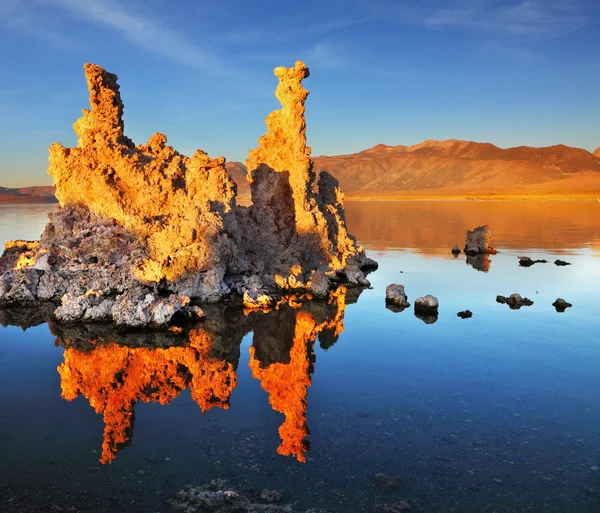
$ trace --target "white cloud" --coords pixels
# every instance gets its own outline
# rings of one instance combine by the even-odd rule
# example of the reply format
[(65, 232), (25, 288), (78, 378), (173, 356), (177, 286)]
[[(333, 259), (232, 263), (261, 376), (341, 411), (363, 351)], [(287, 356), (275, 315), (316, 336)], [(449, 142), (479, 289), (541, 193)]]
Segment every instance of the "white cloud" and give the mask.
[(459, 28), (500, 36), (511, 36), (526, 39), (546, 39), (567, 34), (582, 28), (592, 21), (589, 16), (590, 0), (455, 0), (444, 7), (432, 7), (424, 3), (417, 4), (382, 0), (355, 0), (367, 11), (383, 20), (409, 24), (422, 25), (432, 29)]
[(500, 33), (531, 38), (548, 38), (566, 34), (581, 28), (587, 23), (588, 19), (584, 12), (584, 4), (578, 0), (564, 0), (560, 2), (553, 0), (522, 0), (510, 4), (488, 0), (458, 0), (452, 7), (439, 9), (425, 16), (423, 23), (429, 27), (461, 27), (486, 32)]
[(76, 17), (95, 25), (114, 30), (131, 42), (148, 51), (184, 65), (202, 69), (211, 74), (216, 74), (226, 71), (228, 64), (221, 58), (212, 52), (204, 50), (188, 40), (184, 35), (160, 22), (160, 21), (142, 13), (128, 10), (125, 3), (112, 0), (41, 0), (43, 3), (60, 7)]

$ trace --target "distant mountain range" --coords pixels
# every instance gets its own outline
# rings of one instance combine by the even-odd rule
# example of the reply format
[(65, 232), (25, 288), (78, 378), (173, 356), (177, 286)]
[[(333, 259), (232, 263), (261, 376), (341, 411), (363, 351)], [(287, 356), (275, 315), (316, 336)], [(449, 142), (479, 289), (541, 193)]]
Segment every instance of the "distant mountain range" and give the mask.
[[(412, 146), (389, 146), (381, 144), (354, 154), (335, 156), (314, 156), (315, 171), (327, 170), (339, 180), (342, 191), (350, 198), (376, 199), (411, 198), (451, 198), (538, 197), (595, 198), (600, 197), (600, 147), (594, 153), (581, 149), (561, 145), (539, 148), (525, 146), (503, 149), (492, 144), (457, 140), (428, 140)], [(242, 185), (237, 179), (245, 174), (245, 166), (238, 162), (228, 162), (228, 168), (232, 176), (238, 183), (240, 195), (249, 194), (246, 183)]]
[[(365, 199), (423, 198), (600, 198), (600, 147), (592, 153), (583, 149), (560, 145), (538, 148), (525, 146), (503, 149), (492, 144), (457, 140), (428, 140), (412, 146), (388, 146), (383, 144), (349, 155), (314, 157), (315, 171), (327, 170), (339, 180), (342, 191), (350, 198)], [(52, 187), (33, 187), (18, 189), (0, 188), (0, 203), (26, 203), (55, 201)], [(238, 187), (238, 195), (242, 201), (250, 197), (246, 166), (242, 162), (231, 161), (226, 164), (227, 171)]]
[(54, 195), (54, 186), (33, 186), (35, 187), (15, 188), (8, 188), (0, 187), (0, 204), (31, 203), (56, 203), (57, 201)]
[(600, 157), (585, 150), (561, 145), (539, 148), (524, 146), (502, 149), (492, 144), (455, 140), (438, 141), (430, 140), (413, 146), (387, 146), (381, 144), (355, 154), (330, 157), (324, 156), (315, 158), (315, 169), (319, 171), (325, 169), (332, 173), (340, 182), (342, 190), (350, 196), (377, 197), (412, 196), (466, 196), (492, 196), (496, 195), (519, 196), (591, 194), (596, 196), (600, 190)]

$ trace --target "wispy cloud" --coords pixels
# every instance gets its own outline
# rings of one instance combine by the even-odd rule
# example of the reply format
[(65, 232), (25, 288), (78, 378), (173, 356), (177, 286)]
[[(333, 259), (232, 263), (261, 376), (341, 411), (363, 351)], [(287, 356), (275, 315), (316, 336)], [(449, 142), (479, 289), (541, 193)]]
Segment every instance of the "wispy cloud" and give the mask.
[(226, 71), (229, 65), (225, 60), (214, 53), (203, 49), (191, 42), (181, 33), (142, 12), (134, 12), (126, 8), (125, 3), (112, 0), (41, 0), (43, 3), (60, 7), (76, 17), (95, 25), (114, 30), (131, 42), (145, 50), (161, 56), (184, 65), (202, 69), (211, 74), (218, 74)]
[(339, 45), (327, 41), (323, 41), (314, 44), (304, 52), (302, 52), (303, 58), (308, 64), (317, 68), (330, 69), (340, 69), (348, 67), (353, 61), (352, 57)]
[(329, 41), (320, 41), (311, 45), (300, 48), (291, 49), (284, 52), (255, 52), (246, 54), (244, 58), (255, 61), (267, 62), (274, 65), (293, 65), (294, 61), (301, 60), (305, 62), (310, 68), (331, 69), (343, 69), (354, 63), (356, 59), (348, 53), (345, 46)]
[(547, 39), (567, 34), (582, 28), (593, 21), (590, 15), (590, 0), (455, 0), (447, 7), (431, 7), (421, 4), (392, 3), (386, 0), (357, 0), (366, 11), (388, 21), (420, 25), (433, 29), (460, 28), (498, 36), (511, 36), (526, 39)]
[(0, 3), (0, 25), (3, 25), (9, 29), (19, 32), (29, 37), (53, 44), (63, 45), (73, 45), (74, 41), (67, 36), (55, 25), (48, 19), (42, 19), (36, 11), (36, 7), (32, 2), (25, 0), (2, 0)]
[(301, 39), (308, 39), (312, 37), (317, 37), (347, 28), (353, 26), (365, 23), (371, 20), (372, 16), (366, 15), (361, 16), (347, 17), (338, 18), (311, 24), (303, 24), (299, 27), (297, 23), (292, 26), (273, 25), (260, 27), (255, 27), (246, 30), (225, 32), (222, 36), (222, 41), (227, 44), (254, 44), (267, 42), (268, 43), (290, 41)]
[(579, 0), (522, 0), (511, 5), (488, 0), (459, 0), (452, 7), (439, 9), (425, 17), (424, 22), (426, 26), (434, 28), (453, 27), (461, 27), (474, 30), (535, 38), (547, 38), (563, 35), (579, 29), (586, 25), (589, 19), (584, 10), (584, 3)]

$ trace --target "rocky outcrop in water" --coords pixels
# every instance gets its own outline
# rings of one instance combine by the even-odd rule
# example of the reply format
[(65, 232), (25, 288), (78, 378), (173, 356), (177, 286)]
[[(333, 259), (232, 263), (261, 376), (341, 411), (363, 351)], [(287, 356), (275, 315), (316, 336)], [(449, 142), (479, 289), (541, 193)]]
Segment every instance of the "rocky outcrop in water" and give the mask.
[(199, 149), (189, 158), (170, 147), (164, 134), (154, 134), (146, 144), (136, 146), (124, 133), (123, 107), (116, 76), (95, 65), (85, 64), (91, 106), (73, 126), (79, 140), (76, 148), (66, 148), (57, 143), (51, 144), (48, 171), (53, 178), (60, 207), (53, 215), (39, 241), (9, 241), (0, 262), (0, 304), (20, 304), (46, 300), (62, 303), (54, 315), (59, 322), (108, 321), (125, 326), (167, 326), (182, 317), (196, 318), (199, 314), (196, 302), (217, 302), (231, 296), (244, 297), (249, 308), (270, 305), (286, 293), (307, 293), (324, 299), (339, 284), (361, 287), (370, 285), (364, 274), (377, 267), (347, 230), (339, 183), (325, 171), (316, 178), (306, 140), (305, 103), (308, 93), (300, 82), (310, 74), (307, 67), (299, 61), (293, 68), (276, 68), (275, 74), (279, 79), (276, 95), (283, 107), (267, 116), (267, 133), (259, 139), (259, 147), (251, 151), (247, 163), (252, 202), (248, 208), (236, 205), (236, 185), (227, 174), (224, 157), (213, 159)]
[(572, 307), (573, 305), (565, 300), (561, 298), (557, 298), (552, 304), (555, 308), (558, 313), (562, 313), (568, 308)]
[(437, 314), (438, 312), (439, 302), (437, 298), (431, 295), (425, 295), (427, 296), (420, 297), (416, 299), (414, 307), (416, 312), (431, 314)]
[(395, 307), (399, 312), (410, 306), (407, 295), (406, 295), (404, 286), (396, 284), (391, 284), (386, 287), (386, 305)]
[(522, 267), (530, 267), (538, 263), (547, 263), (547, 260), (543, 259), (536, 259), (534, 260), (527, 256), (519, 256), (519, 265)]
[(558, 259), (553, 263), (557, 266), (567, 266), (572, 264), (568, 262)]
[(517, 293), (514, 293), (507, 297), (499, 295), (496, 298), (496, 302), (502, 304), (506, 304), (511, 308), (509, 309), (517, 310), (524, 306), (530, 306), (534, 304), (534, 302), (528, 298), (524, 297)]
[(478, 227), (471, 231), (467, 231), (467, 237), (464, 252), (468, 255), (472, 256), (480, 254), (495, 254), (496, 250), (490, 246), (491, 234), (487, 225), (483, 225)]

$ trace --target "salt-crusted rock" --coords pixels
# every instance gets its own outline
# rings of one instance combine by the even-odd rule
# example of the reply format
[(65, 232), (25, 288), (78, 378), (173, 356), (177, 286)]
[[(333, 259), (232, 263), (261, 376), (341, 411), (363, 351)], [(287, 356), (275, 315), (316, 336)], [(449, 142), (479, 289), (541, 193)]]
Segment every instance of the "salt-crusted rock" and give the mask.
[(410, 306), (407, 295), (406, 295), (404, 286), (396, 284), (391, 284), (386, 287), (386, 303), (391, 304), (401, 309), (404, 309)]
[(369, 286), (364, 274), (378, 266), (347, 231), (339, 184), (328, 172), (321, 172), (317, 181), (306, 142), (305, 101), (308, 94), (300, 82), (309, 75), (307, 66), (298, 61), (293, 68), (278, 68), (274, 71), (280, 82), (275, 93), (283, 107), (267, 116), (267, 133), (259, 139), (259, 147), (251, 151), (247, 163), (253, 204), (247, 208), (236, 205), (236, 184), (228, 177), (222, 157), (213, 159), (199, 149), (189, 158), (166, 144), (166, 136), (155, 133), (145, 145), (136, 145), (124, 134), (123, 107), (116, 76), (93, 64), (84, 65), (90, 96), (90, 107), (73, 126), (78, 138), (78, 147), (66, 148), (55, 142), (50, 148), (48, 173), (53, 177), (60, 208), (52, 214), (40, 241), (15, 241), (8, 243), (0, 260), (0, 304), (31, 302), (40, 300), (63, 301), (56, 314), (57, 321), (105, 320), (110, 309), (113, 322), (124, 325), (164, 325), (178, 312), (186, 313), (189, 299), (215, 303), (233, 293), (261, 290), (275, 299), (282, 294), (311, 292), (314, 297), (323, 298), (339, 283), (357, 287)]
[(495, 254), (496, 250), (490, 246), (491, 234), (486, 224), (478, 227), (471, 231), (467, 231), (467, 238), (464, 252), (468, 255), (474, 255), (487, 253), (490, 254)]
[(168, 325), (175, 314), (181, 311), (187, 317), (198, 317), (199, 313), (197, 307), (187, 312), (185, 307), (189, 304), (189, 297), (173, 294), (166, 298), (159, 297), (142, 289), (130, 290), (114, 298), (107, 297), (100, 291), (90, 290), (83, 294), (78, 296), (68, 293), (63, 296), (61, 306), (57, 308), (54, 314), (55, 319), (60, 322), (91, 321), (110, 321), (119, 326), (136, 327), (152, 325), (157, 326), (163, 326)]
[(415, 312), (434, 314), (438, 312), (439, 303), (437, 298), (431, 295), (425, 295), (427, 296), (417, 298), (414, 304)]

